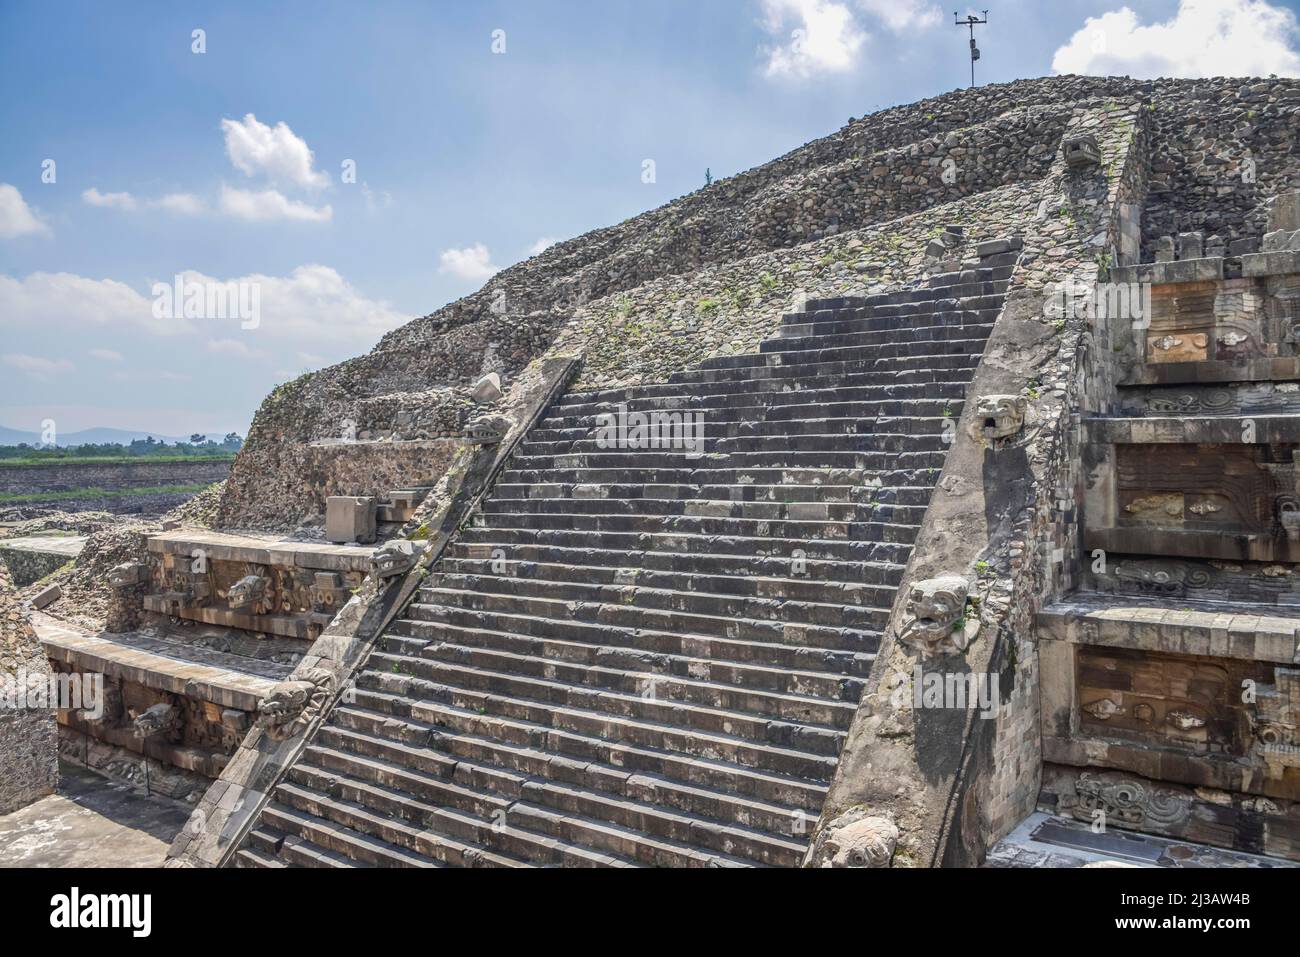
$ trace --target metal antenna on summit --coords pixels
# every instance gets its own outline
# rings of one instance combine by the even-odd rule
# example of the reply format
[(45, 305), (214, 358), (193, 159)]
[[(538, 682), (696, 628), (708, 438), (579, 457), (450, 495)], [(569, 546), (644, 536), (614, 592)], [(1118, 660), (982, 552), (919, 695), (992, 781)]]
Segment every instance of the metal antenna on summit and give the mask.
[(983, 10), (983, 20), (969, 14), (965, 20), (961, 19), (958, 13), (954, 11), (955, 25), (960, 26), (968, 26), (970, 33), (971, 75), (971, 88), (975, 86), (975, 63), (981, 56), (974, 37), (974, 26), (987, 24), (987, 10)]

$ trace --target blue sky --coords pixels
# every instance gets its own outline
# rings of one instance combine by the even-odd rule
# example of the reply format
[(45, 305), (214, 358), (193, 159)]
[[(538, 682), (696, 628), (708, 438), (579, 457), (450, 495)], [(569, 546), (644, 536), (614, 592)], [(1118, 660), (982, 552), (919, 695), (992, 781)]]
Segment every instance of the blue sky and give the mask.
[[(835, 130), (850, 117), (948, 91), (967, 83), (966, 32), (953, 26), (952, 6), (917, 0), (519, 0), (513, 2), (73, 3), (5, 1), (0, 15), (0, 425), (36, 431), (47, 417), (63, 432), (104, 425), (167, 433), (245, 431), (258, 402), (276, 382), (368, 350), (383, 331), (463, 295), (542, 244), (624, 219), (701, 186), (707, 167), (717, 179), (751, 167)], [(1300, 74), (1293, 5), (1247, 0), (984, 2), (990, 5), (990, 26), (980, 30), (981, 82), (1081, 71), (1141, 75)], [(179, 275), (258, 283), (262, 308), (256, 329), (233, 319), (155, 317), (152, 285)], [(656, 182), (641, 180), (645, 159), (655, 160)], [(195, 29), (204, 30), (205, 53), (193, 52)], [(504, 31), (504, 53), (492, 52), (497, 30)], [(342, 181), (348, 160), (355, 162), (355, 182)]]

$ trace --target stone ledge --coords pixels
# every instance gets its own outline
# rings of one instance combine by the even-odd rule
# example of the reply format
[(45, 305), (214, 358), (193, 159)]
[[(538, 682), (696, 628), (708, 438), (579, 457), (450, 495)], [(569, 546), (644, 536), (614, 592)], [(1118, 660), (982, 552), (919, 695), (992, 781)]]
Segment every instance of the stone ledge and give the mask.
[(276, 682), (289, 673), (289, 666), (236, 656), (137, 634), (116, 635), (109, 639), (74, 630), (47, 616), (35, 614), (33, 624), (47, 654), (53, 660), (80, 670), (100, 672), (148, 687), (215, 703), (227, 708), (256, 712), (258, 701), (267, 695)]
[(1249, 382), (1259, 381), (1300, 380), (1300, 357), (1271, 357), (1250, 359), (1242, 362), (1214, 360), (1149, 364), (1141, 366), (1118, 384), (1122, 386)]
[(1247, 254), (1242, 257), (1242, 275), (1249, 278), (1273, 275), (1282, 275), (1300, 273), (1300, 251), (1287, 250)]
[(202, 550), (208, 560), (245, 562), (253, 564), (302, 567), (315, 570), (368, 572), (373, 546), (338, 545), (329, 543), (262, 538), (245, 535), (197, 530), (180, 530), (151, 536), (148, 541), (148, 549), (152, 552), (190, 556), (194, 550)]
[(1300, 541), (1293, 541), (1280, 534), (1235, 532), (1224, 529), (1172, 529), (1136, 526), (1119, 526), (1085, 527), (1084, 532), (1085, 545), (1089, 550), (1100, 549), (1111, 553), (1182, 558), (1215, 559), (1238, 562), (1281, 562), (1300, 563)]
[(15, 538), (0, 539), (0, 551), (7, 550), (26, 551), (43, 554), (52, 554), (75, 558), (80, 554), (87, 540), (87, 536), (72, 536), (58, 535), (46, 536), (39, 535)]
[(1165, 262), (1157, 262), (1110, 268), (1109, 281), (1113, 283), (1130, 283), (1141, 282), (1159, 285), (1221, 280), (1225, 278), (1225, 260), (1222, 256)]
[[(1084, 420), (1085, 441), (1096, 444), (1260, 444), (1300, 442), (1300, 415), (1224, 415), (1205, 417), (1101, 417)], [(1246, 434), (1251, 434), (1252, 438), (1246, 442)]]
[[(255, 615), (242, 613), (216, 607), (184, 607), (177, 617), (210, 625), (276, 635), (282, 637), (306, 640), (311, 638), (310, 627), (318, 616), (308, 613), (298, 616)], [(163, 615), (175, 615), (166, 594), (142, 596), (142, 604), (145, 610)]]
[(1167, 602), (1151, 599), (1135, 599), (1097, 594), (1076, 596), (1045, 608), (1036, 616), (1040, 639), (1174, 654), (1229, 658), (1290, 664), (1300, 662), (1300, 607), (1294, 608), (1294, 618), (1270, 613), (1274, 609), (1237, 604)]

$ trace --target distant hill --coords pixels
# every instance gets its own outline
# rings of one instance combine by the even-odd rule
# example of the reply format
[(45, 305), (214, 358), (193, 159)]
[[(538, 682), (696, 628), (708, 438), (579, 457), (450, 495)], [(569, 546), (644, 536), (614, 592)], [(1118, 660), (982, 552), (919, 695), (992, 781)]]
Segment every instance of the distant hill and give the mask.
[[(58, 433), (57, 444), (62, 447), (84, 444), (99, 444), (112, 443), (125, 445), (138, 439), (144, 439), (151, 436), (156, 440), (170, 444), (189, 441), (189, 436), (180, 437), (163, 435), (159, 433), (103, 428), (92, 428), (79, 431)], [(18, 430), (0, 426), (0, 445), (18, 445), (23, 443), (34, 445), (40, 442), (40, 433)], [(218, 442), (224, 437), (223, 433), (207, 436)]]

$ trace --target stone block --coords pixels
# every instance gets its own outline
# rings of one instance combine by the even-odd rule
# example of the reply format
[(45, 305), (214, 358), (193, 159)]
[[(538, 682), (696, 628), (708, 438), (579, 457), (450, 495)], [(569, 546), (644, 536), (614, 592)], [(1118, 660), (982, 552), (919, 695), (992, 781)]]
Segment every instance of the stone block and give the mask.
[(1154, 244), (1154, 261), (1158, 263), (1167, 262), (1171, 262), (1175, 260), (1175, 244), (1172, 236), (1165, 236), (1157, 239)]
[(1177, 241), (1178, 260), (1184, 260), (1199, 259), (1204, 257), (1204, 234), (1198, 231), (1179, 233)]
[(43, 609), (57, 600), (62, 597), (63, 592), (60, 585), (56, 584), (52, 584), (47, 586), (36, 594), (31, 600), (32, 605), (37, 609)]
[(1270, 204), (1268, 220), (1268, 231), (1291, 231), (1300, 230), (1300, 191), (1292, 191), (1280, 193)]
[(490, 403), (500, 399), (503, 394), (500, 376), (496, 373), (490, 373), (480, 378), (473, 388), (472, 395), (473, 400), (478, 403)]
[(1006, 239), (993, 239), (978, 243), (976, 247), (976, 255), (981, 258), (997, 255), (1011, 251), (1012, 245), (1010, 241)]
[(1261, 250), (1265, 252), (1285, 251), (1300, 249), (1300, 230), (1279, 230), (1266, 233), (1262, 240)]
[(376, 507), (374, 498), (366, 496), (331, 496), (327, 499), (326, 516), (326, 539), (334, 543), (353, 543), (370, 544), (376, 540)]

